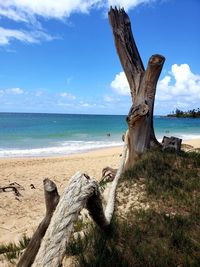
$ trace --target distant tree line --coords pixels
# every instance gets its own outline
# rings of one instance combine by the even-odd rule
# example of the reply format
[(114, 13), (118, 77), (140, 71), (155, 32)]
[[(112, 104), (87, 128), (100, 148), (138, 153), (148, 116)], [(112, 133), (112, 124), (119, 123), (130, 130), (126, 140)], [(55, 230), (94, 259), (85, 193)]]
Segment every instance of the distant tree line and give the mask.
[(177, 108), (176, 110), (166, 116), (171, 117), (186, 118), (200, 118), (200, 108), (190, 110), (186, 111), (183, 111)]

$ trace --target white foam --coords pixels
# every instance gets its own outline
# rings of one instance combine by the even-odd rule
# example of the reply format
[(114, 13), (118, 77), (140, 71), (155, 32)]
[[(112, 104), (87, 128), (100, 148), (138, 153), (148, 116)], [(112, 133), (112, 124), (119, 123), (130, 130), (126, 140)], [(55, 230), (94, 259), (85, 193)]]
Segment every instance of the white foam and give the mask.
[(62, 143), (58, 146), (48, 147), (42, 148), (22, 149), (14, 148), (16, 149), (1, 149), (0, 147), (0, 157), (42, 157), (51, 156), (62, 155), (66, 155), (83, 152), (96, 149), (102, 148), (113, 147), (117, 146), (122, 145), (122, 142), (113, 142), (93, 141), (85, 141), (87, 142), (81, 141), (67, 141)]
[[(0, 158), (7, 157), (44, 157), (53, 156), (66, 155), (78, 153), (96, 149), (111, 147), (120, 146), (124, 143), (121, 142), (113, 141), (108, 142), (102, 141), (66, 141), (61, 143), (57, 143), (57, 146), (47, 147), (42, 148), (22, 149), (17, 148), (11, 149), (6, 149), (0, 148)], [(167, 136), (174, 136), (180, 138), (184, 140), (195, 139), (200, 139), (200, 134), (186, 134), (175, 133), (171, 134), (167, 134)], [(160, 143), (163, 139), (158, 136), (158, 140)]]
[(196, 139), (200, 139), (200, 135), (198, 134), (194, 135), (196, 134), (181, 134), (179, 135), (181, 139), (182, 138), (184, 140)]

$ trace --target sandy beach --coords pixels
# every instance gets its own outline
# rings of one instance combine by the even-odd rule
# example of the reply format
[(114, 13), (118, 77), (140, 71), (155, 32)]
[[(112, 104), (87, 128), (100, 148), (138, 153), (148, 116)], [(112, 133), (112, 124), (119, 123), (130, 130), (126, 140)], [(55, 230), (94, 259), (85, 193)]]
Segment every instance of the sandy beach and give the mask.
[[(23, 234), (31, 236), (45, 214), (45, 210), (43, 190), (43, 179), (48, 178), (54, 181), (57, 185), (59, 194), (61, 194), (66, 186), (70, 177), (78, 171), (84, 172), (98, 180), (101, 178), (101, 172), (104, 167), (109, 166), (117, 169), (120, 159), (121, 147), (116, 147), (114, 148), (102, 149), (74, 155), (60, 157), (38, 158), (20, 158), (16, 159), (12, 158), (8, 158), (0, 159), (0, 187), (5, 186), (11, 183), (15, 182), (21, 185), (25, 189), (20, 191), (23, 196), (16, 197), (13, 192), (0, 192), (0, 244), (2, 243), (15, 242), (21, 238)], [(195, 148), (200, 147), (200, 139), (183, 141)], [(33, 184), (34, 188), (30, 185)]]
[[(120, 159), (121, 147), (117, 147), (115, 148), (103, 149), (88, 152), (81, 154), (60, 157), (36, 158), (0, 159), (0, 186), (5, 186), (11, 183), (16, 182), (22, 186), (26, 190), (20, 190), (21, 196), (17, 198), (13, 192), (0, 192), (0, 243), (6, 243), (11, 241), (16, 242), (22, 235), (24, 233), (30, 237), (42, 219), (45, 213), (44, 197), (43, 192), (43, 179), (48, 178), (52, 180), (56, 183), (60, 195), (66, 186), (70, 177), (78, 171), (86, 173), (97, 180), (101, 178), (101, 170), (108, 165), (114, 168), (117, 167)], [(34, 184), (35, 189), (31, 189), (31, 184)]]

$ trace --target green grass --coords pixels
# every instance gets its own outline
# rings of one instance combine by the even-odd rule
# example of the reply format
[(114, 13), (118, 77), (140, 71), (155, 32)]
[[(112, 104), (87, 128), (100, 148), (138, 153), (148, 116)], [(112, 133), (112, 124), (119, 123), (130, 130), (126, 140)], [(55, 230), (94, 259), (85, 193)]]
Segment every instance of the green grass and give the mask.
[(162, 197), (163, 198), (172, 197), (178, 199), (184, 200), (186, 197), (186, 195), (195, 193), (195, 190), (198, 189), (200, 176), (200, 153), (188, 153), (182, 152), (178, 154), (167, 152), (151, 151), (144, 154), (140, 160), (136, 164), (133, 169), (126, 171), (123, 176), (122, 181), (126, 180), (131, 182), (140, 178), (143, 177), (145, 178), (145, 182), (148, 194), (158, 198)]
[(136, 211), (133, 209), (126, 214), (126, 219), (114, 218), (112, 222), (112, 229), (109, 236), (104, 234), (98, 227), (91, 225), (85, 237), (72, 240), (67, 250), (67, 255), (72, 255), (76, 257), (76, 261), (73, 266), (86, 267), (152, 267), (195, 267), (200, 266), (200, 154), (194, 153), (183, 153), (177, 154), (170, 152), (151, 151), (144, 154), (132, 170), (127, 171), (122, 177), (120, 186), (129, 187), (130, 192), (132, 186), (142, 177), (144, 181), (149, 202), (156, 203), (156, 208), (153, 207), (147, 211), (142, 210)]
[(140, 267), (173, 267), (181, 266), (187, 267), (192, 266), (196, 267), (199, 266), (200, 260), (200, 240), (199, 229), (197, 232), (197, 226), (192, 217), (188, 216), (185, 217), (180, 215), (168, 216), (162, 213), (158, 213), (152, 210), (140, 211), (134, 216), (134, 220), (131, 222), (131, 213), (128, 214), (128, 219), (124, 221), (120, 221), (115, 219), (112, 223), (112, 233), (108, 236), (104, 234), (97, 227), (91, 226), (88, 233), (85, 238), (81, 238), (71, 241), (70, 245), (67, 250), (67, 255), (72, 255), (77, 257), (77, 263), (73, 266), (86, 267), (108, 267), (112, 266), (121, 267), (129, 266)]
[(3, 256), (4, 259), (12, 263), (14, 261), (12, 260), (18, 259), (19, 255), (20, 257), (21, 251), (22, 251), (26, 248), (30, 240), (31, 239), (26, 236), (27, 235), (23, 235), (22, 239), (20, 240), (19, 240), (18, 244), (13, 243), (5, 244), (1, 244), (0, 247), (0, 256)]

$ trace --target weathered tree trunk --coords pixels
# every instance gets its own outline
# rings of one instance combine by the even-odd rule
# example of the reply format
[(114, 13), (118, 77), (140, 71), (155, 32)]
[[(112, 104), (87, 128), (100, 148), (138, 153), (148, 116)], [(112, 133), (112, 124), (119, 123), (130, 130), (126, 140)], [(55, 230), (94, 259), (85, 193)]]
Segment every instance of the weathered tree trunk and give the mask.
[[(98, 183), (94, 180), (92, 180), (86, 175), (78, 172), (70, 179), (68, 187), (64, 191), (57, 206), (45, 235), (41, 243), (41, 245), (34, 262), (32, 266), (35, 267), (56, 267), (61, 266), (63, 258), (64, 258), (67, 244), (74, 229), (74, 225), (77, 220), (81, 210), (85, 207), (89, 208), (89, 213), (98, 225), (106, 231), (110, 223), (105, 217), (98, 187)], [(93, 199), (89, 200), (90, 196)], [(93, 200), (96, 203), (92, 203)]]
[(151, 147), (161, 146), (155, 137), (153, 125), (153, 114), (155, 95), (157, 82), (163, 66), (165, 59), (162, 55), (153, 55), (149, 60), (147, 68), (145, 69), (132, 34), (130, 20), (124, 9), (110, 8), (109, 15), (110, 22), (113, 32), (116, 49), (129, 84), (132, 100), (132, 106), (127, 117), (128, 129), (129, 127), (128, 146), (129, 153), (125, 168), (127, 169), (133, 166), (135, 161), (138, 157), (138, 156)]
[(44, 189), (46, 208), (46, 215), (45, 217), (39, 225), (36, 231), (30, 241), (24, 253), (20, 259), (17, 265), (17, 267), (28, 267), (32, 265), (39, 249), (42, 240), (49, 225), (54, 211), (59, 201), (59, 197), (55, 183), (48, 179), (44, 179), (43, 183), (44, 185)]

